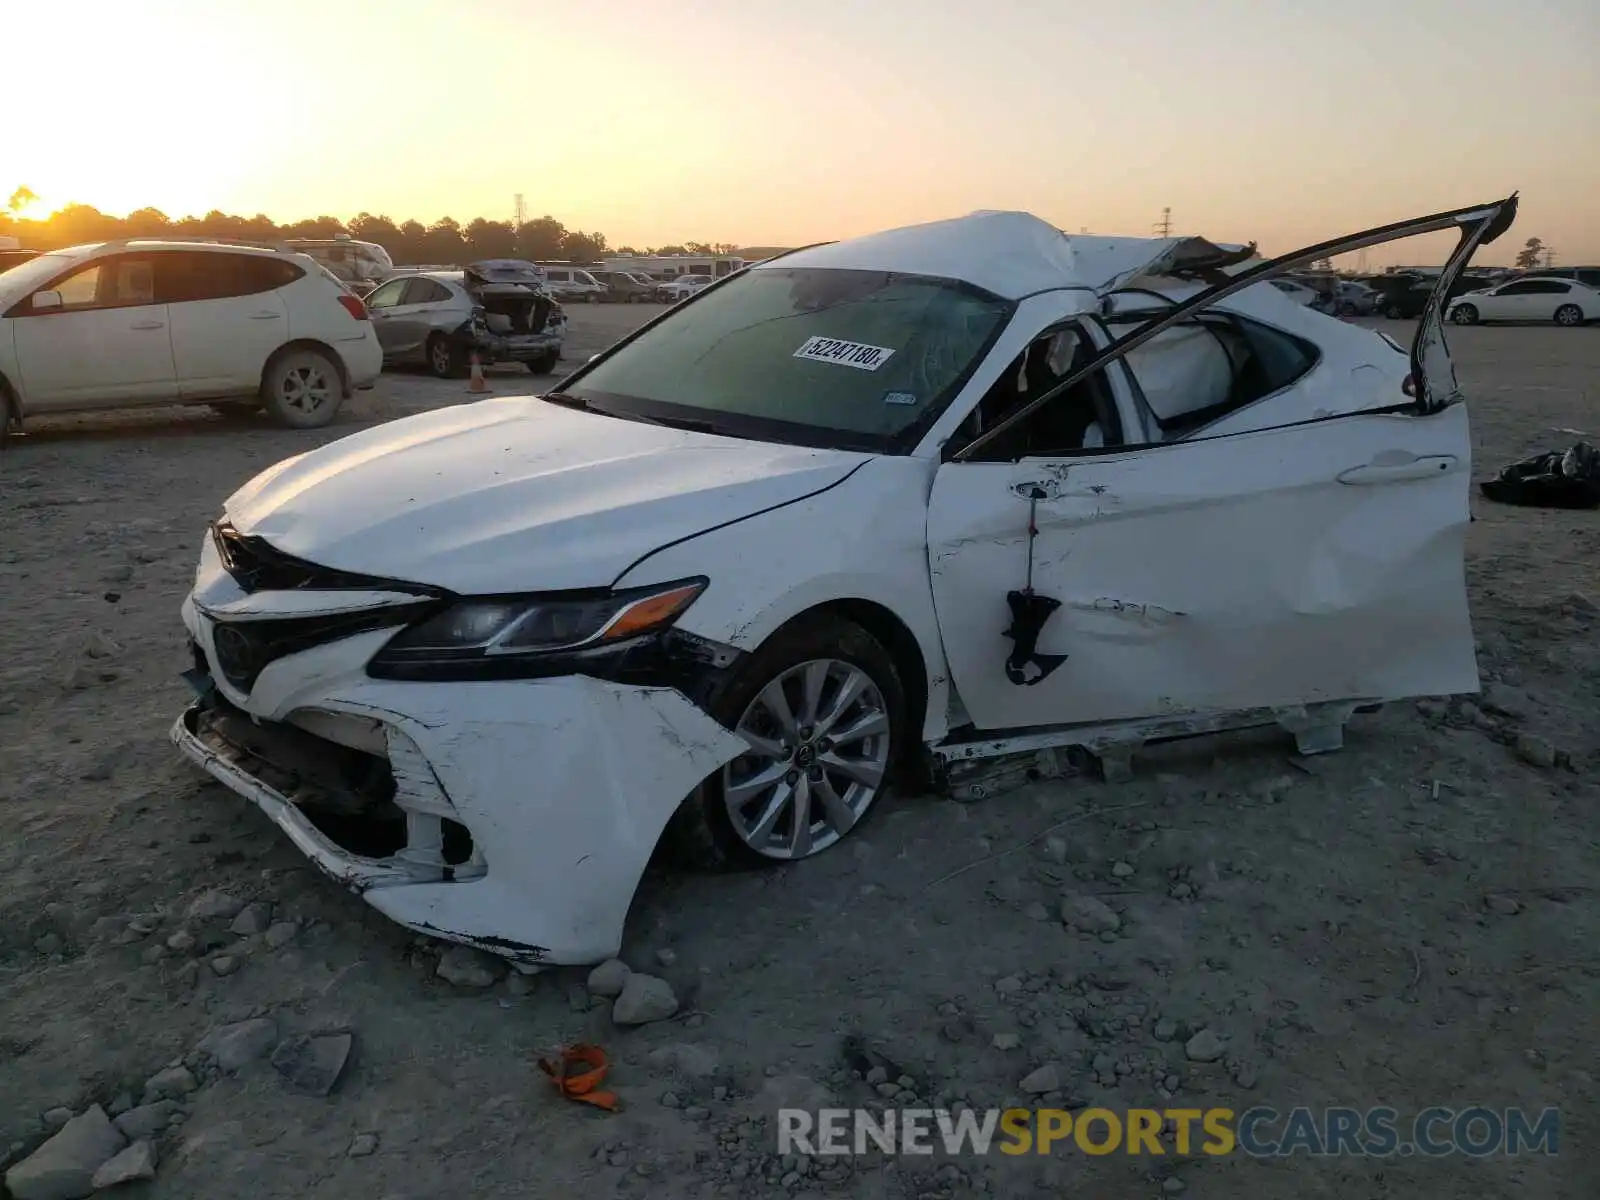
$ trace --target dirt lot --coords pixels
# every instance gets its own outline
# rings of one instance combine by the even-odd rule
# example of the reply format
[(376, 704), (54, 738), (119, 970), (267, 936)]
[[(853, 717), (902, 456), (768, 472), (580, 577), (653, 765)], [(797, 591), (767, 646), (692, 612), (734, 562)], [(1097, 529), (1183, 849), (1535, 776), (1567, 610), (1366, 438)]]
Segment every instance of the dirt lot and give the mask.
[[(470, 398), (463, 384), (388, 376), (331, 430), (301, 434), (172, 411), (42, 422), (0, 462), (0, 1146), (13, 1162), (42, 1142), (59, 1108), (126, 1107), (216, 1025), (269, 1016), (280, 1036), (350, 1030), (355, 1044), (338, 1089), (324, 1099), (294, 1093), (264, 1060), (229, 1075), (166, 1076), (159, 1175), (128, 1195), (293, 1197), (758, 1196), (956, 1197), (1014, 1195), (1256, 1197), (1592, 1197), (1600, 1193), (1594, 1129), (1600, 983), (1596, 800), (1600, 793), (1598, 518), (1476, 505), (1469, 568), (1486, 691), (1476, 702), (1424, 702), (1357, 719), (1344, 752), (1296, 766), (1279, 738), (1199, 745), (1143, 767), (1132, 784), (1042, 783), (979, 805), (902, 797), (848, 845), (800, 868), (728, 878), (652, 877), (633, 908), (626, 959), (671, 981), (683, 1003), (677, 1020), (618, 1031), (572, 970), (463, 988), (435, 976), (438, 953), (319, 877), (261, 814), (179, 762), (165, 735), (186, 697), (180, 606), (205, 524), (233, 488), (273, 461), (372, 422)], [(1561, 1108), (1560, 1155), (1509, 1160), (1087, 1156), (776, 1160), (771, 1122), (780, 1102), (858, 1106), (879, 1093), (848, 1069), (840, 1039), (856, 1032), (891, 1059), (921, 1103), (1019, 1103), (1023, 1076), (1054, 1063), (1053, 1103), (1160, 1107), (1352, 1105)], [(1595, 429), (1600, 398), (1600, 330), (1474, 328), (1451, 333), (1476, 423), (1479, 473)], [(535, 1058), (570, 1039), (602, 1042), (627, 1110), (612, 1116), (558, 1099)], [(654, 309), (577, 309), (569, 359), (584, 357)], [(1063, 890), (1096, 896), (1120, 915), (1116, 934), (1075, 933), (1056, 918)], [(235, 937), (227, 915), (244, 901), (270, 903), (271, 932)], [(1192, 1062), (1187, 1037), (1206, 1029), (1222, 1040), (1221, 1056)], [(230, 894), (215, 921), (188, 914), (208, 888)], [(523, 370), (492, 371), (499, 394), (536, 383)]]

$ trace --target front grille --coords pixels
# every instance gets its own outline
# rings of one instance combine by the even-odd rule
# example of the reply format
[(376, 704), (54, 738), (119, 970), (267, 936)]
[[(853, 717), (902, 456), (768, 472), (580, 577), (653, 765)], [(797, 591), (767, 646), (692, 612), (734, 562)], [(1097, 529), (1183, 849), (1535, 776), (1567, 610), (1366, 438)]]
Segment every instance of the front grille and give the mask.
[(212, 641), (218, 666), (229, 683), (239, 691), (249, 693), (263, 669), (278, 659), (357, 634), (410, 623), (434, 607), (432, 601), (375, 611), (294, 618), (219, 621), (213, 626)]
[(212, 538), (224, 568), (244, 592), (288, 590), (366, 590), (399, 591), (431, 596), (444, 594), (437, 589), (376, 576), (344, 571), (308, 562), (277, 550), (261, 537), (241, 535), (228, 521), (212, 525)]

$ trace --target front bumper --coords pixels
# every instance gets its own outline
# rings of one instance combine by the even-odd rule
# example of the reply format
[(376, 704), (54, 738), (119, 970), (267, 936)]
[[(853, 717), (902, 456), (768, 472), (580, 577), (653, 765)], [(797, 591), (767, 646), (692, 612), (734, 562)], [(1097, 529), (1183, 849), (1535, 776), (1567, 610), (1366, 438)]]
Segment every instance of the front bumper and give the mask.
[[(524, 964), (589, 964), (616, 955), (634, 892), (668, 819), (697, 783), (744, 751), (744, 743), (671, 688), (630, 686), (575, 676), (526, 682), (396, 683), (368, 679), (353, 667), (371, 654), (373, 634), (365, 634), (290, 656), (268, 666), (245, 697), (221, 680), (208, 619), (189, 601), (183, 611), (206, 669), (193, 672), (203, 694), (171, 727), (178, 750), (225, 786), (257, 805), (320, 870), (392, 919), (418, 932), (473, 946)], [(391, 835), (380, 851), (354, 841), (330, 815), (330, 776), (348, 777), (352, 755), (387, 779), (387, 798), (354, 789), (339, 801), (347, 810), (368, 804)]]

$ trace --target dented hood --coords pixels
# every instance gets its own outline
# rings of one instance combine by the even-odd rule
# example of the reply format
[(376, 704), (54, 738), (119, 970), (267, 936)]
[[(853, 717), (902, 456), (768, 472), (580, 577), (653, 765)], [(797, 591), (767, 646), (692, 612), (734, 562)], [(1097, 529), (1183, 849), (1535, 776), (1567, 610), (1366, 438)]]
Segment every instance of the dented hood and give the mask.
[(259, 536), (284, 553), (324, 566), (476, 594), (608, 586), (642, 556), (664, 545), (816, 492), (839, 481), (868, 456), (851, 452), (774, 445), (658, 426), (566, 409), (529, 396), (447, 408), (374, 427), (271, 467), (227, 500), (226, 516), (242, 534)]

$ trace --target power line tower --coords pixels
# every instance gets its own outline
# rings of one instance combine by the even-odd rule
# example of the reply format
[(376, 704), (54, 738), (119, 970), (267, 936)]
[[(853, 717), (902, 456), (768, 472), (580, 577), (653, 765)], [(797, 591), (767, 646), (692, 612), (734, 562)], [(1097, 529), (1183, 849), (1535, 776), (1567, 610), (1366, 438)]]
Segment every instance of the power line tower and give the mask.
[(1548, 268), (1555, 266), (1555, 252), (1552, 246), (1544, 246), (1545, 261), (1544, 266)]
[(513, 227), (515, 231), (520, 231), (526, 220), (526, 212), (523, 193), (515, 193), (514, 198), (514, 206)]
[(1163, 207), (1161, 219), (1152, 226), (1161, 238), (1168, 238), (1171, 234), (1171, 207)]

